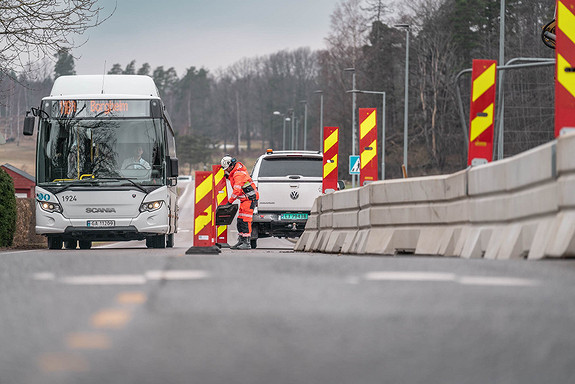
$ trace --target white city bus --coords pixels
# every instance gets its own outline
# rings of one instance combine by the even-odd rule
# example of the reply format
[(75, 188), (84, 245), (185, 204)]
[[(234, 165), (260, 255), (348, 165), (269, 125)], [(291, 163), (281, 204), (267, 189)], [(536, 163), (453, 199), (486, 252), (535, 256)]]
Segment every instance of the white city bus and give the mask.
[(36, 115), (39, 119), (36, 156), (36, 233), (46, 236), (49, 249), (74, 248), (89, 249), (94, 241), (145, 240), (148, 248), (172, 247), (177, 226), (178, 212), (176, 187), (178, 172), (174, 133), (163, 103), (152, 79), (147, 76), (125, 75), (93, 75), (87, 76), (62, 76), (55, 81), (50, 96), (43, 99), (39, 108), (32, 108), (32, 116), (26, 116), (24, 123), (24, 135), (33, 135)]

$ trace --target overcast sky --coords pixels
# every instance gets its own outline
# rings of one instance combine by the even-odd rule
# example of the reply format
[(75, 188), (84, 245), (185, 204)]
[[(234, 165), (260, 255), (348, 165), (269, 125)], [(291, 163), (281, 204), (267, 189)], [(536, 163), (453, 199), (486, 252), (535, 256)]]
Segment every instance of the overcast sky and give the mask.
[[(219, 68), (224, 68), (245, 57), (262, 56), (282, 50), (303, 47), (314, 49), (324, 48), (330, 25), (330, 16), (340, 0), (123, 0), (118, 0), (117, 9), (110, 19), (98, 27), (90, 29), (82, 38), (89, 40), (86, 44), (73, 50), (74, 56), (79, 57), (75, 62), (77, 74), (98, 74), (103, 72), (106, 60), (106, 72), (117, 62), (124, 67), (132, 60), (136, 59), (136, 68), (147, 62), (154, 68), (161, 65), (165, 68), (174, 67), (181, 78), (187, 69), (192, 66), (208, 68), (212, 73)], [(105, 7), (104, 14), (110, 13), (116, 0), (99, 0), (98, 5)]]

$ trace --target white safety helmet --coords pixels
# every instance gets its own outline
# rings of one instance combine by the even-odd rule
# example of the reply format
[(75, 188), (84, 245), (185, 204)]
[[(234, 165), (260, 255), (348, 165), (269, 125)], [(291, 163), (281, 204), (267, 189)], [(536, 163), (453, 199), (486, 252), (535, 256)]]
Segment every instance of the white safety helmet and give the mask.
[(230, 166), (234, 166), (237, 160), (229, 155), (225, 155), (221, 160), (221, 167), (225, 170), (229, 168)]

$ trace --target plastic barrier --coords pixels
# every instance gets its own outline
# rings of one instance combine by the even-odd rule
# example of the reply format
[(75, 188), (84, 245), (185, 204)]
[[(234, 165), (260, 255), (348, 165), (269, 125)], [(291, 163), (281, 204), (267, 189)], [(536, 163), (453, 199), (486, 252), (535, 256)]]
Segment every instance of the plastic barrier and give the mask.
[(556, 140), (511, 158), (471, 168), (449, 175), (379, 181), (357, 189), (345, 190), (318, 197), (314, 204), (304, 232), (295, 246), (295, 250), (334, 253), (389, 255), (400, 253), (427, 255), (499, 259), (524, 258), (534, 259), (575, 256), (575, 159), (575, 133), (562, 136)]

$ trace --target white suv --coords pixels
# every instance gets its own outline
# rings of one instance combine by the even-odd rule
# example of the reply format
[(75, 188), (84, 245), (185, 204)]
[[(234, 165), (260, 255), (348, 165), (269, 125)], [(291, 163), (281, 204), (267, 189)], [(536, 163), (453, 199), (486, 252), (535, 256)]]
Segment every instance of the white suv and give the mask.
[(253, 216), (251, 246), (256, 249), (258, 238), (273, 237), (295, 238), (300, 236), (303, 232), (314, 201), (322, 192), (323, 153), (315, 151), (269, 151), (257, 159), (252, 172), (252, 178), (257, 186), (259, 194), (259, 202)]

